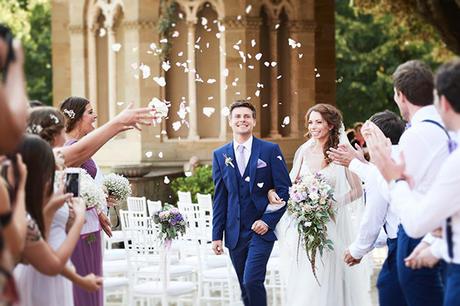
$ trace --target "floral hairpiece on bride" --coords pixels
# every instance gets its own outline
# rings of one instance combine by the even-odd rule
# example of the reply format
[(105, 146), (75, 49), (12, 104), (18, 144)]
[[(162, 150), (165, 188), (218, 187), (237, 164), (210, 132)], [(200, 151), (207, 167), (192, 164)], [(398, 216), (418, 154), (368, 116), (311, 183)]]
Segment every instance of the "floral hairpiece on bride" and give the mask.
[(225, 159), (225, 161), (224, 161), (226, 166), (230, 166), (229, 165), (234, 168), (235, 168), (235, 167), (232, 161), (233, 161), (231, 157), (230, 157), (225, 154), (223, 154), (223, 155)]
[(70, 119), (74, 119), (75, 117), (75, 112), (72, 110), (64, 109), (63, 111), (65, 115), (67, 115)]

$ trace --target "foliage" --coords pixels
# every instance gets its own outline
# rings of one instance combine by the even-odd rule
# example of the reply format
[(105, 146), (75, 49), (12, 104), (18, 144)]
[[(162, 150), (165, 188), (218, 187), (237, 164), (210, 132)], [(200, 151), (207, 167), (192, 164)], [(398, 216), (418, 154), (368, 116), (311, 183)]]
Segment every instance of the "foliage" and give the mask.
[(197, 167), (192, 175), (188, 177), (181, 177), (176, 179), (171, 182), (171, 187), (175, 194), (179, 191), (190, 191), (192, 195), (192, 201), (196, 204), (196, 193), (209, 194), (213, 194), (214, 190), (214, 187), (212, 179), (212, 167), (208, 165)]
[(0, 0), (0, 16), (2, 16), (1, 22), (9, 26), (12, 30), (15, 36), (22, 41), (25, 57), (25, 73), (27, 81), (27, 91), (31, 100), (39, 100), (47, 104), (51, 105), (52, 101), (52, 81), (51, 58), (51, 20), (50, 1), (44, 0)]
[(336, 31), (337, 105), (344, 114), (345, 125), (349, 126), (355, 121), (364, 121), (376, 112), (386, 109), (397, 111), (393, 98), (392, 74), (398, 65), (408, 60), (415, 59), (420, 59), (426, 62), (434, 69), (445, 60), (453, 55), (445, 49), (439, 39), (435, 37), (428, 39), (422, 36), (412, 35), (408, 28), (395, 22), (394, 17), (387, 13), (371, 15), (359, 8), (350, 6), (348, 1), (336, 0)]
[(161, 50), (160, 59), (165, 60), (168, 58), (171, 47), (171, 42), (170, 40), (172, 35), (171, 30), (174, 26), (176, 22), (177, 18), (177, 14), (176, 13), (178, 9), (178, 5), (175, 1), (167, 0), (161, 0), (160, 3), (161, 9), (161, 13), (158, 25), (158, 31), (160, 35), (161, 39), (166, 39), (167, 41), (161, 44)]
[(160, 230), (158, 233), (160, 239), (165, 242), (169, 240), (177, 239), (181, 235), (185, 234), (186, 230), (186, 223), (182, 215), (177, 208), (173, 207), (166, 207), (160, 211), (156, 212), (153, 217), (154, 224), (159, 224)]

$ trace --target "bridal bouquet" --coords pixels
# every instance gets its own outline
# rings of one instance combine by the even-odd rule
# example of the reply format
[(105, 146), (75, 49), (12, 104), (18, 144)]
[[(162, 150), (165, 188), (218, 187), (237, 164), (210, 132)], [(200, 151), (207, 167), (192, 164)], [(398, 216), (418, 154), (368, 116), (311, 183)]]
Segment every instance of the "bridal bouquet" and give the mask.
[(177, 208), (174, 207), (170, 208), (165, 208), (155, 213), (153, 217), (153, 222), (160, 225), (159, 238), (161, 239), (168, 244), (169, 244), (171, 240), (178, 238), (180, 234), (185, 234), (186, 230), (186, 223), (182, 215)]
[(298, 222), (297, 228), (299, 233), (300, 239), (299, 243), (302, 242), (311, 265), (313, 273), (317, 281), (316, 268), (316, 254), (319, 252), (322, 256), (324, 249), (333, 250), (333, 242), (327, 238), (327, 223), (334, 218), (333, 200), (333, 190), (323, 175), (318, 173), (307, 175), (300, 178), (289, 190), (290, 197), (287, 209)]
[(106, 196), (103, 190), (86, 171), (82, 170), (80, 173), (80, 195), (85, 202), (87, 209), (95, 207), (98, 212), (102, 210), (102, 209), (106, 203)]
[(117, 201), (123, 201), (127, 199), (131, 195), (132, 189), (131, 191), (131, 186), (127, 178), (123, 176), (113, 173), (109, 173), (111, 174), (106, 175), (103, 180), (103, 184), (107, 190), (109, 196), (111, 196)]

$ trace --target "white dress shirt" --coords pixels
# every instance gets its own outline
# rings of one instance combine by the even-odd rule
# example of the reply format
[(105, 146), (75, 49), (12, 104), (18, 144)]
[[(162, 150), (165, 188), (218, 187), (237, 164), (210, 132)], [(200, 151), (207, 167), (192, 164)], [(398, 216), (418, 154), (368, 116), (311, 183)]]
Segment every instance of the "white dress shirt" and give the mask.
[[(411, 191), (407, 183), (402, 181), (390, 185), (390, 192), (392, 204), (397, 212), (406, 231), (410, 236), (419, 237), (443, 225), (444, 234), (442, 240), (432, 244), (431, 249), (434, 255), (438, 257), (442, 257), (449, 262), (451, 261), (448, 255), (447, 250), (445, 227), (446, 219), (452, 216), (452, 223), (454, 263), (460, 264), (460, 198), (459, 194), (460, 182), (460, 149), (458, 149), (447, 157), (431, 187), (422, 197), (417, 196), (416, 192)], [(460, 140), (458, 132), (456, 137), (459, 142)]]
[[(405, 131), (401, 137), (399, 144), (400, 151), (403, 152), (406, 166), (406, 172), (413, 180), (414, 185), (413, 189), (422, 195), (426, 193), (432, 185), (435, 178), (443, 163), (449, 155), (448, 147), (447, 143), (448, 139), (443, 129), (433, 123), (421, 121), (426, 120), (433, 120), (442, 124), (441, 118), (433, 105), (421, 108), (416, 112), (411, 120), (411, 127)], [(431, 244), (435, 241), (429, 233), (423, 240)], [(414, 209), (417, 208), (415, 203)]]
[[(397, 237), (399, 219), (394, 212), (390, 209), (389, 200), (389, 192), (388, 185), (376, 166), (371, 163), (364, 163), (354, 158), (349, 165), (349, 169), (358, 175), (365, 185), (366, 199), (366, 203), (357, 238), (349, 247), (350, 254), (357, 259), (361, 258), (373, 249), (381, 231), (384, 225), (388, 238), (393, 239)], [(392, 157), (397, 160), (399, 156), (399, 151), (397, 146), (392, 146)]]
[(233, 140), (233, 143), (234, 153), (237, 160), (237, 163), (239, 163), (238, 156), (239, 154), (237, 150), (238, 150), (238, 146), (244, 146), (244, 152), (245, 162), (244, 169), (245, 169), (249, 161), (251, 154), (253, 138), (253, 136), (251, 136), (247, 141), (241, 144), (239, 143), (235, 140)]

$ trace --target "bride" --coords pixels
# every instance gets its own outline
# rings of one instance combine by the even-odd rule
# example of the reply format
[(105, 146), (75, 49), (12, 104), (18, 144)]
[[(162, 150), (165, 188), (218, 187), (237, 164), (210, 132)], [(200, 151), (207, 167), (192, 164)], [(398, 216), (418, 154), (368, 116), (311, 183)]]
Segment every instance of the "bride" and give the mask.
[[(319, 172), (325, 176), (334, 190), (335, 207), (336, 211), (335, 217), (328, 222), (327, 229), (328, 239), (332, 240), (334, 248), (332, 251), (324, 251), (322, 257), (318, 251), (316, 263), (318, 282), (314, 277), (311, 266), (306, 253), (299, 238), (296, 219), (286, 212), (278, 224), (275, 231), (280, 245), (281, 274), (286, 284), (286, 305), (339, 306), (366, 306), (371, 305), (370, 294), (370, 272), (364, 263), (350, 268), (344, 263), (343, 254), (354, 237), (355, 229), (359, 223), (357, 219), (359, 212), (363, 207), (361, 183), (359, 179), (345, 168), (332, 163), (327, 156), (326, 151), (331, 147), (336, 147), (340, 142), (348, 141), (343, 130), (342, 117), (340, 111), (331, 105), (323, 104), (317, 104), (308, 110), (306, 117), (309, 140), (297, 150), (290, 175), (293, 182), (300, 177), (309, 173)], [(281, 200), (272, 189), (269, 193), (270, 203), (280, 203)]]

